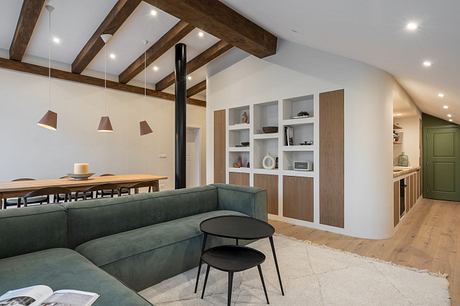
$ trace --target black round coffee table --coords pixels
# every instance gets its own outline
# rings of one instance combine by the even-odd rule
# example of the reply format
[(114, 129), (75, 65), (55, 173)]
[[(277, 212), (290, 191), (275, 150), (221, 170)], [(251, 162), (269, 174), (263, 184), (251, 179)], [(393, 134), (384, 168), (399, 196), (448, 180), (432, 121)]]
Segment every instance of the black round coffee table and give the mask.
[(250, 269), (257, 266), (266, 298), (267, 304), (269, 304), (269, 301), (263, 276), (261, 265), (265, 260), (265, 255), (260, 251), (244, 246), (224, 245), (208, 249), (202, 254), (201, 259), (207, 264), (207, 268), (201, 298), (203, 299), (209, 274), (210, 267), (212, 267), (225, 272), (228, 272), (228, 295), (227, 304), (231, 306), (231, 302), (233, 279), (234, 273)]
[[(281, 290), (282, 295), (284, 295), (284, 291), (280, 274), (275, 248), (273, 239), (273, 235), (275, 231), (273, 227), (268, 223), (258, 219), (246, 216), (227, 216), (220, 216), (201, 221), (200, 228), (203, 233), (202, 255), (204, 254), (208, 235), (234, 239), (236, 240), (236, 245), (238, 245), (240, 240), (255, 240), (267, 238), (269, 239)], [(197, 292), (199, 277), (201, 271), (202, 259), (200, 258), (195, 289), (195, 293)]]

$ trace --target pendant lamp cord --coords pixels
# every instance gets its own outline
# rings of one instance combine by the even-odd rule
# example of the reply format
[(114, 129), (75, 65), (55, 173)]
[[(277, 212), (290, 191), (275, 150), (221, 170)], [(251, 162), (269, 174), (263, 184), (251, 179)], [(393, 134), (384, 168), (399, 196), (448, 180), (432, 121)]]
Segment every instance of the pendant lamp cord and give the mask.
[(108, 109), (107, 92), (107, 47), (105, 42), (104, 49), (104, 86), (105, 104), (105, 115), (108, 115)]
[(48, 12), (48, 36), (49, 36), (48, 41), (48, 76), (49, 80), (48, 84), (49, 90), (49, 98), (48, 105), (50, 110), (51, 106), (51, 42), (52, 38), (51, 29), (51, 16), (52, 12), (50, 9)]

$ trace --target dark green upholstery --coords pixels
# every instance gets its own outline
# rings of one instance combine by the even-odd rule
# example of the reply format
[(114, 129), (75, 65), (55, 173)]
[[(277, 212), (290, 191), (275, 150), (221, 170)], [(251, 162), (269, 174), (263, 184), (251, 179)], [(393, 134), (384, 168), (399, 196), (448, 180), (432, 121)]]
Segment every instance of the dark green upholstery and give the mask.
[(218, 209), (229, 210), (234, 210), (264, 221), (267, 221), (268, 217), (267, 210), (267, 195), (265, 190), (261, 188), (252, 188), (234, 185), (216, 184), (218, 191)]
[[(0, 294), (8, 290), (36, 284), (47, 284), (55, 290), (60, 288), (87, 290), (99, 293), (104, 297), (98, 300), (97, 305), (147, 305), (149, 304), (111, 276), (115, 277), (134, 290), (140, 290), (187, 270), (197, 265), (201, 251), (202, 235), (199, 229), (200, 222), (208, 218), (230, 214), (251, 216), (263, 220), (267, 220), (266, 194), (263, 189), (225, 185), (211, 185), (202, 187), (172, 191), (133, 195), (124, 197), (73, 202), (62, 205), (49, 205), (0, 211)], [(210, 237), (208, 245), (223, 243), (222, 239)], [(70, 248), (80, 253), (82, 257)]]
[(93, 240), (78, 246), (76, 250), (95, 264), (116, 277), (136, 290), (141, 290), (170, 277), (195, 266), (199, 259), (202, 235), (199, 225), (203, 220), (217, 216), (226, 215), (244, 215), (238, 212), (221, 210), (204, 213), (153, 225)]
[(2, 210), (0, 214), (0, 258), (4, 258), (46, 249), (67, 246), (67, 222), (65, 209), (59, 205), (48, 205), (44, 206)]
[(172, 220), (217, 209), (217, 188), (214, 186), (203, 187), (153, 193), (138, 194), (127, 197), (99, 199), (80, 202), (72, 202), (65, 205), (67, 209), (68, 219), (68, 237), (69, 245), (73, 248), (85, 242), (98, 238), (142, 227)]
[(54, 290), (65, 289), (72, 289), (96, 292), (101, 295), (94, 304), (94, 306), (136, 305), (140, 306), (151, 305), (136, 293), (124, 285), (115, 278), (97, 267), (84, 257), (73, 250), (60, 248), (55, 248), (8, 258), (0, 259), (0, 295), (7, 291), (34, 285), (46, 284)]

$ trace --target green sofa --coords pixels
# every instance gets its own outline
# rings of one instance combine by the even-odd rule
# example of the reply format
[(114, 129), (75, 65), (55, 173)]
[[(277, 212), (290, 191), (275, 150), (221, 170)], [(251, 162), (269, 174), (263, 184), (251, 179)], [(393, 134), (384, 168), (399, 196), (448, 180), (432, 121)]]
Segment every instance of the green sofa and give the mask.
[[(136, 293), (163, 280), (185, 271), (197, 265), (200, 255), (202, 235), (199, 229), (200, 222), (208, 218), (223, 215), (247, 215), (263, 220), (267, 220), (266, 195), (263, 189), (224, 185), (210, 185), (203, 187), (129, 196), (110, 199), (102, 199), (67, 203), (63, 205), (48, 205), (0, 211), (0, 295), (9, 290), (40, 284), (49, 285), (53, 290), (64, 289), (75, 289), (96, 292), (101, 295), (94, 305), (152, 305)], [(216, 238), (212, 238), (210, 244), (223, 243)]]

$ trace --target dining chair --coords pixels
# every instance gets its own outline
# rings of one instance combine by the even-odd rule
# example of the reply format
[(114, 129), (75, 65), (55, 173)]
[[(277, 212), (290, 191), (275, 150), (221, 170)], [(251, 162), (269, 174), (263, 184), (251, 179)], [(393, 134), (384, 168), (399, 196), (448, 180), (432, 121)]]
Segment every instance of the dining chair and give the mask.
[[(119, 196), (123, 195), (127, 195), (131, 194), (126, 190), (130, 187), (128, 186), (121, 186), (117, 194)], [(98, 191), (102, 194), (102, 198), (103, 197), (111, 196), (111, 190), (100, 190), (102, 191)], [(115, 176), (115, 174), (110, 173), (107, 173), (99, 175), (99, 177), (106, 177)]]
[[(68, 196), (68, 200), (70, 201), (74, 200), (72, 201), (84, 200), (84, 196), (83, 193), (75, 192), (71, 192)], [(59, 179), (70, 179), (70, 176), (66, 175), (64, 176), (59, 177)], [(59, 197), (59, 201), (63, 201), (64, 200), (64, 196), (60, 195)]]
[[(32, 191), (28, 193), (21, 198), (24, 203), (25, 208), (30, 204), (36, 204), (30, 201), (36, 197), (42, 196), (46, 198), (46, 203), (50, 204), (52, 203), (67, 202), (71, 200), (69, 196), (71, 192), (69, 189), (60, 187), (47, 187)], [(53, 197), (53, 201), (51, 201), (51, 196)], [(40, 205), (44, 203), (39, 203)]]
[(142, 182), (134, 184), (128, 187), (122, 187), (119, 189), (123, 190), (127, 190), (129, 195), (130, 193), (131, 195), (131, 191), (134, 190), (134, 194), (138, 194), (140, 188), (148, 188), (148, 193), (159, 191), (158, 188), (158, 181), (148, 181), (146, 182)]
[[(4, 199), (3, 204), (3, 209), (5, 209), (9, 206), (15, 206), (19, 208), (22, 205), (20, 196), (19, 198), (12, 198)], [(47, 201), (47, 197), (45, 196), (37, 196), (37, 197), (29, 199), (29, 203), (40, 204)], [(33, 181), (36, 179), (30, 178), (16, 178), (18, 179), (13, 179), (12, 182), (23, 181)]]
[(77, 198), (80, 194), (84, 194), (83, 195), (84, 200), (98, 198), (102, 198), (106, 197), (111, 196), (113, 199), (114, 195), (119, 195), (119, 186), (115, 184), (101, 184), (99, 185), (92, 186), (82, 191), (78, 192), (77, 193)]

